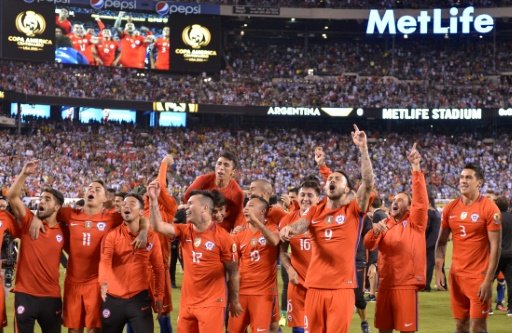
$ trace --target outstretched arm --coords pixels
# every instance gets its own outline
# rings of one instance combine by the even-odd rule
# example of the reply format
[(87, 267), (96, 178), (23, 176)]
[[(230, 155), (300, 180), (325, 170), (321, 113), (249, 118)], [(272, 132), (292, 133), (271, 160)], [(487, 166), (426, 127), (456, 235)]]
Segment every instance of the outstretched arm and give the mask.
[(307, 231), (309, 227), (310, 223), (310, 221), (305, 218), (301, 218), (296, 222), (281, 229), (279, 237), (280, 237), (281, 241), (284, 241), (289, 242), (290, 240), (293, 236), (301, 234)]
[(369, 200), (371, 192), (374, 182), (374, 176), (372, 166), (368, 152), (367, 139), (366, 135), (364, 131), (360, 131), (356, 125), (354, 125), (354, 131), (351, 133), (354, 144), (358, 147), (361, 155), (361, 169), (362, 181), (360, 186), (357, 192), (357, 202), (362, 211), (366, 212), (368, 208)]
[(20, 197), (21, 196), (22, 188), (25, 182), (28, 177), (35, 174), (38, 166), (39, 160), (33, 160), (26, 163), (21, 171), (10, 188), (8, 194), (8, 199), (14, 215), (19, 219), (24, 217), (26, 213), (25, 206)]
[(156, 231), (166, 236), (173, 237), (175, 236), (176, 232), (173, 224), (163, 222), (160, 212), (158, 201), (158, 197), (160, 193), (160, 185), (157, 181), (153, 181), (148, 185), (147, 191), (149, 196), (150, 212), (150, 222), (155, 230)]
[(413, 226), (422, 232), (425, 232), (428, 220), (428, 204), (429, 206), (427, 188), (424, 175), (421, 171), (420, 163), (422, 158), (416, 148), (416, 144), (415, 142), (407, 158), (411, 164), (412, 172), (412, 200), (410, 210), (410, 220)]

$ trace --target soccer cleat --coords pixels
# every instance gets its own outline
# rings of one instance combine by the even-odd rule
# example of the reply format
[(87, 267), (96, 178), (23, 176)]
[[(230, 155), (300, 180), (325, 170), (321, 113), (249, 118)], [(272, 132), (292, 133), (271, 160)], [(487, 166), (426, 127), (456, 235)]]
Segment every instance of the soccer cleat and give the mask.
[(371, 302), (376, 302), (376, 296), (374, 295), (369, 295), (368, 298), (368, 300), (366, 301)]
[(508, 317), (512, 317), (512, 307), (509, 307), (507, 314)]
[(507, 312), (508, 308), (506, 307), (502, 304), (497, 304), (496, 309), (498, 311)]
[(369, 325), (367, 321), (363, 321), (362, 323), (361, 321), (361, 327), (362, 333), (371, 333), (371, 331)]

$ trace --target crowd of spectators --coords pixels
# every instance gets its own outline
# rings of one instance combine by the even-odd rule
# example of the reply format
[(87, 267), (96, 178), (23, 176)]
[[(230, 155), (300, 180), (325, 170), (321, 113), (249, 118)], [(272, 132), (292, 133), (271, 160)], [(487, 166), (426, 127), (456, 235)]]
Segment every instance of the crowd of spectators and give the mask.
[(202, 2), (211, 2), (226, 5), (244, 5), (264, 7), (295, 7), (318, 8), (350, 8), (357, 9), (380, 8), (411, 8), (416, 9), (438, 7), (446, 8), (454, 6), (457, 7), (467, 6), (488, 7), (502, 7), (511, 5), (512, 1), (508, 0), (440, 0), (442, 1), (426, 0), (405, 1), (397, 0), (214, 0), (212, 1), (199, 1)]
[[(288, 186), (297, 186), (302, 178), (308, 175), (319, 175), (313, 156), (315, 146), (323, 146), (327, 157), (327, 164), (333, 169), (343, 168), (354, 179), (360, 178), (359, 172), (360, 168), (359, 155), (351, 140), (349, 132), (316, 131), (300, 129), (274, 129), (256, 128), (235, 130), (206, 128), (140, 129), (125, 125), (80, 125), (68, 122), (45, 122), (31, 127), (24, 135), (19, 136), (4, 130), (0, 132), (1, 145), (0, 150), (0, 183), (8, 187), (27, 159), (40, 159), (40, 175), (29, 180), (26, 195), (35, 196), (41, 185), (53, 185), (71, 198), (81, 197), (85, 186), (94, 179), (104, 179), (109, 186), (117, 190), (128, 191), (143, 186), (158, 169), (160, 161), (169, 152), (175, 155), (175, 164), (171, 167), (169, 189), (179, 200), (187, 187), (198, 175), (212, 171), (220, 149), (229, 149), (236, 152), (241, 163), (236, 177), (243, 188), (247, 188), (252, 180), (261, 178), (271, 180), (278, 194), (287, 193)], [(386, 199), (390, 194), (410, 189), (410, 168), (405, 156), (413, 142), (417, 142), (424, 159), (423, 166), (432, 195), (438, 198), (448, 199), (457, 196), (458, 176), (462, 166), (469, 162), (476, 162), (485, 169), (485, 184), (483, 190), (492, 190), (505, 195), (512, 195), (512, 154), (508, 144), (512, 138), (510, 133), (496, 133), (493, 142), (487, 142), (485, 135), (468, 133), (439, 135), (426, 132), (396, 133), (380, 133), (369, 130), (368, 135), (371, 142), (369, 149), (376, 178), (376, 190)]]
[(231, 42), (224, 55), (225, 67), (216, 75), (171, 75), (164, 73), (118, 68), (65, 66), (60, 64), (47, 63), (41, 64), (0, 60), (0, 88), (36, 95), (102, 99), (124, 99), (142, 101), (166, 100), (209, 104), (238, 105), (340, 106), (347, 105), (357, 105), (363, 107), (415, 107), (419, 106), (446, 107), (508, 107), (511, 89), (510, 81), (499, 74), (512, 72), (512, 55), (509, 51), (511, 43), (504, 41), (495, 44), (496, 50), (491, 40), (470, 39), (447, 41), (432, 40), (427, 43), (421, 41), (401, 40), (392, 47), (383, 40), (368, 40), (312, 43), (306, 52), (300, 44), (265, 43), (249, 39), (239, 39)]

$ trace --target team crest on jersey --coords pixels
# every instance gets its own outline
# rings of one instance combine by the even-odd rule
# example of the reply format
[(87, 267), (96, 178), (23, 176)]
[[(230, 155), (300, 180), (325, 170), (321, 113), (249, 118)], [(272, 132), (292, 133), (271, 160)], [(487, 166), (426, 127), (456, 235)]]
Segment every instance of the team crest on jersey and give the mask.
[(63, 236), (61, 234), (57, 234), (59, 235), (56, 235), (56, 241), (59, 243), (63, 241)]
[(103, 231), (104, 231), (106, 227), (106, 223), (104, 222), (100, 222), (96, 225), (98, 229), (98, 230)]
[(266, 241), (265, 237), (261, 237), (258, 239), (258, 243), (262, 246), (266, 246), (267, 241)]
[(214, 248), (214, 243), (210, 241), (207, 241), (205, 244), (206, 249), (210, 251)]
[(200, 237), (196, 237), (194, 240), (194, 245), (195, 247), (199, 247), (201, 244), (201, 239)]
[(153, 243), (148, 243), (147, 247), (146, 248), (147, 251), (151, 251), (153, 247)]
[(256, 246), (258, 242), (259, 241), (255, 238), (252, 238), (250, 243), (252, 247)]
[(343, 225), (345, 222), (345, 216), (343, 215), (338, 215), (335, 220), (337, 225)]
[(104, 318), (109, 318), (111, 314), (110, 310), (108, 309), (104, 309), (102, 312), (103, 319)]
[(328, 224), (331, 224), (332, 222), (333, 216), (328, 216), (326, 220), (327, 225)]
[(404, 220), (402, 223), (403, 228), (405, 228), (408, 222), (406, 221), (408, 220)]
[(479, 215), (475, 213), (471, 215), (471, 221), (473, 222), (477, 222), (479, 218)]
[(493, 218), (494, 220), (494, 224), (498, 224), (497, 225), (501, 224), (500, 215), (501, 214), (498, 213), (494, 214)]
[(18, 306), (16, 310), (17, 314), (23, 314), (25, 311), (25, 307), (21, 305), (19, 306)]
[(466, 218), (468, 214), (467, 212), (462, 212), (460, 216), (461, 221), (462, 220), (466, 219)]
[(85, 228), (90, 229), (92, 226), (92, 221), (85, 221), (84, 224)]

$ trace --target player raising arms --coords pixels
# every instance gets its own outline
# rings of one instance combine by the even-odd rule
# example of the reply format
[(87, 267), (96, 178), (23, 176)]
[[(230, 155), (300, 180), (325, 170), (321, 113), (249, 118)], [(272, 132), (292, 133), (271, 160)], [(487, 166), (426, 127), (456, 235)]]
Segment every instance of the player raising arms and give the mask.
[(390, 217), (372, 225), (373, 229), (364, 236), (364, 245), (369, 251), (378, 248), (379, 286), (379, 296), (377, 300), (375, 319), (375, 325), (381, 333), (391, 333), (395, 329), (401, 332), (414, 332), (418, 330), (417, 291), (425, 286), (426, 276), (426, 248), (425, 234), (428, 217), (428, 195), (424, 176), (420, 168), (421, 156), (414, 145), (408, 157), (408, 159), (412, 167), (412, 198), (406, 193), (398, 193), (391, 205)]
[[(243, 311), (239, 302), (239, 276), (236, 252), (236, 246), (228, 233), (212, 220), (212, 215), (214, 204), (210, 191), (191, 191), (187, 204), (187, 224), (176, 225), (164, 223), (161, 217), (157, 199), (159, 195), (160, 187), (158, 181), (153, 181), (148, 187), (148, 193), (150, 201), (150, 220), (155, 230), (169, 237), (175, 237), (179, 239), (185, 265), (178, 321), (178, 333), (197, 332), (201, 333), (224, 332), (224, 318), (226, 306), (228, 303), (231, 315), (238, 316)], [(226, 271), (229, 278), (227, 291), (225, 281)], [(228, 299), (226, 303), (226, 295), (228, 295)]]
[(280, 234), (282, 241), (290, 241), (291, 237), (310, 230), (312, 242), (312, 255), (305, 282), (308, 289), (306, 296), (305, 306), (304, 329), (311, 333), (322, 332), (334, 332), (345, 333), (349, 331), (355, 301), (353, 289), (357, 286), (356, 271), (354, 264), (355, 253), (360, 236), (362, 221), (359, 215), (367, 211), (374, 178), (372, 167), (368, 152), (366, 134), (355, 126), (352, 135), (353, 141), (360, 151), (361, 157), (361, 169), (362, 181), (354, 199), (348, 198), (351, 187), (349, 179), (343, 171), (335, 171), (328, 176), (325, 188), (327, 198), (309, 210), (306, 217), (282, 229)]
[(15, 287), (15, 331), (21, 333), (29, 333), (34, 331), (36, 319), (43, 332), (54, 333), (61, 333), (61, 327), (62, 303), (59, 279), (59, 267), (62, 250), (68, 241), (67, 232), (64, 226), (60, 224), (57, 218), (57, 213), (64, 203), (64, 197), (59, 191), (48, 187), (42, 189), (36, 215), (47, 226), (47, 231), (37, 239), (30, 239), (29, 228), (34, 215), (23, 203), (20, 197), (23, 185), (28, 177), (36, 173), (38, 161), (31, 161), (26, 163), (10, 189), (8, 197), (15, 216), (19, 219), (21, 226), (21, 243)]
[(456, 333), (463, 333), (482, 333), (487, 332), (486, 320), (491, 307), (492, 283), (500, 254), (501, 230), (501, 215), (499, 209), (493, 201), (479, 193), (484, 181), (484, 175), (481, 168), (472, 164), (467, 164), (463, 169), (460, 175), (459, 182), (460, 197), (452, 201), (443, 209), (441, 229), (436, 250), (436, 281), (438, 289), (443, 289), (446, 284), (445, 276), (442, 270), (445, 258), (447, 242), (451, 232), (453, 241), (453, 253), (450, 274), (450, 294), (452, 313), (456, 323)]

